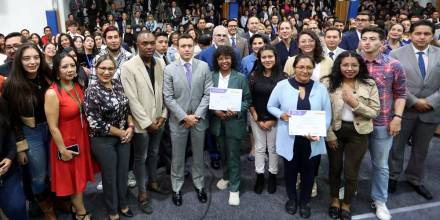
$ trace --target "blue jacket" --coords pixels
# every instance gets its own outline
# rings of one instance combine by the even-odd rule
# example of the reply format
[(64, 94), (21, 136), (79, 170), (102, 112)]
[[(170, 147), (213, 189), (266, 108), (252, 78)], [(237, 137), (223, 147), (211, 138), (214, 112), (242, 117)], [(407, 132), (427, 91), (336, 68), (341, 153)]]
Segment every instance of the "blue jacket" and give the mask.
[(248, 78), (250, 74), (251, 73), (255, 63), (257, 59), (256, 55), (255, 53), (251, 53), (250, 55), (244, 57), (241, 62), (240, 71), (242, 73)]
[(339, 45), (340, 48), (347, 50), (356, 51), (357, 47), (358, 48), (360, 38), (359, 40), (359, 38), (356, 31), (352, 31), (350, 32), (346, 32), (343, 36), (341, 43)]
[[(216, 46), (212, 45), (211, 46), (201, 51), (195, 58), (206, 62), (208, 64), (211, 71), (214, 71), (214, 54), (216, 50)], [(240, 52), (238, 48), (234, 48), (234, 52), (235, 52), (237, 68), (239, 68), (240, 62), (241, 64), (241, 59)], [(235, 69), (238, 71), (239, 71), (239, 69)]]
[[(278, 119), (277, 125), (276, 142), (276, 153), (289, 161), (293, 159), (293, 148), (295, 137), (288, 134), (288, 123), (280, 119), (281, 114), (290, 110), (296, 110), (299, 92), (299, 91), (292, 86), (287, 79), (281, 81), (277, 84), (272, 92), (267, 105), (268, 111)], [(311, 110), (326, 111), (326, 124), (327, 130), (330, 126), (332, 113), (330, 98), (326, 87), (322, 84), (318, 82), (314, 82), (309, 98), (309, 101), (311, 106)], [(326, 150), (324, 138), (322, 136), (318, 142), (311, 142), (311, 153), (310, 158), (320, 154), (326, 154)]]

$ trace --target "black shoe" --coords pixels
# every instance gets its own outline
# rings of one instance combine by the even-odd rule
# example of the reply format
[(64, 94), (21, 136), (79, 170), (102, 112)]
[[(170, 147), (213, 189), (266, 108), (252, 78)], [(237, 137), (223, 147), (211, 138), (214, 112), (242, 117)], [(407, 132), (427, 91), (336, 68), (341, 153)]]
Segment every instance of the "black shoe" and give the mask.
[(141, 210), (143, 212), (147, 214), (151, 214), (153, 213), (153, 209), (152, 208), (149, 200), (147, 198), (145, 201), (139, 202), (139, 207)]
[(432, 194), (428, 191), (429, 190), (425, 188), (424, 185), (415, 185), (409, 182), (408, 182), (418, 194), (422, 196), (426, 199), (428, 200), (432, 200), (433, 198)]
[(202, 189), (198, 190), (200, 189), (195, 189), (196, 193), (197, 193), (197, 197), (201, 204), (202, 203), (206, 203), (207, 201), (207, 195), (203, 188)]
[(340, 211), (341, 211), (339, 207), (334, 207), (330, 206), (328, 212), (329, 215), (331, 219), (339, 219), (340, 217)]
[(265, 179), (264, 174), (257, 174), (256, 182), (254, 188), (254, 192), (258, 194), (261, 194), (263, 190), (264, 186)]
[(182, 204), (182, 196), (180, 191), (178, 192), (173, 192), (172, 199), (173, 204), (177, 206), (181, 206)]
[(352, 219), (351, 212), (347, 210), (341, 209), (340, 215), (340, 219), (343, 220), (350, 220)]
[(304, 204), (302, 204), (301, 203), (300, 208), (299, 212), (301, 217), (304, 218), (310, 218), (311, 214), (311, 211), (310, 204), (308, 203)]
[(124, 216), (127, 217), (132, 218), (130, 217), (134, 217), (134, 213), (130, 210), (132, 209), (129, 209), (125, 212), (124, 212), (121, 210), (119, 210), (119, 213)]
[(396, 190), (397, 184), (397, 180), (389, 179), (388, 188), (388, 192), (390, 193), (394, 193)]
[(269, 173), (268, 184), (267, 190), (269, 194), (272, 194), (276, 192), (277, 187), (277, 183), (276, 174)]
[(211, 167), (216, 170), (220, 169), (220, 160), (218, 159), (211, 159)]
[(294, 215), (297, 211), (297, 205), (296, 200), (292, 199), (291, 199), (287, 201), (285, 205), (286, 212), (292, 215)]

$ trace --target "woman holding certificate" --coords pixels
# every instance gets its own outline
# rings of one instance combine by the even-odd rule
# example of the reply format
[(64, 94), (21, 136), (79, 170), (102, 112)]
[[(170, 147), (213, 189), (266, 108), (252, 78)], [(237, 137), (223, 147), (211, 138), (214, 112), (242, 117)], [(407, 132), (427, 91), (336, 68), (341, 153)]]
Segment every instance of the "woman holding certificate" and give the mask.
[(278, 172), (278, 156), (275, 149), (276, 127), (276, 118), (267, 111), (267, 102), (272, 91), (278, 82), (286, 78), (278, 62), (278, 55), (274, 47), (269, 45), (267, 46), (263, 46), (257, 53), (257, 59), (254, 70), (249, 77), (249, 86), (252, 98), (252, 103), (250, 109), (251, 118), (250, 119), (252, 131), (255, 139), (255, 169), (257, 177), (254, 188), (255, 193), (260, 194), (262, 193), (264, 186), (265, 179), (264, 175), (265, 171), (265, 163), (266, 151), (268, 151), (268, 168), (269, 174), (267, 191), (272, 194), (276, 192), (277, 185), (276, 180), (276, 176)]
[[(331, 119), (331, 108), (330, 99), (326, 87), (320, 83), (310, 80), (315, 66), (314, 58), (301, 54), (295, 57), (293, 65), (295, 72), (294, 77), (279, 82), (275, 87), (268, 101), (267, 108), (270, 113), (277, 118), (276, 152), (284, 158), (284, 168), (287, 194), (288, 200), (285, 206), (287, 212), (292, 215), (296, 213), (298, 202), (300, 209), (299, 211), (302, 218), (308, 218), (311, 216), (310, 197), (314, 180), (314, 172), (317, 165), (319, 156), (326, 153), (324, 138), (319, 136), (303, 135), (289, 135), (289, 120), (290, 114), (294, 114), (298, 110), (308, 110), (321, 111), (325, 112), (325, 121), (321, 121), (327, 129), (330, 125)], [(300, 172), (301, 175), (300, 194), (298, 198), (297, 194), (296, 185), (297, 177)]]
[(75, 212), (75, 219), (90, 219), (90, 216), (84, 207), (83, 196), (88, 181), (94, 181), (94, 175), (92, 161), (90, 152), (89, 131), (83, 108), (84, 95), (82, 82), (78, 82), (78, 67), (74, 57), (66, 53), (61, 53), (55, 57), (53, 65), (53, 72), (57, 79), (47, 91), (45, 97), (45, 102), (44, 107), (52, 139), (50, 150), (51, 189), (58, 196), (70, 196)]
[[(329, 77), (329, 89), (333, 114), (331, 127), (328, 131), (327, 138), (326, 137), (329, 162), (329, 177), (331, 200), (329, 210), (329, 214), (332, 219), (351, 219), (351, 213), (350, 208), (351, 200), (355, 193), (357, 186), (358, 171), (362, 160), (368, 146), (368, 134), (373, 131), (373, 124), (372, 120), (378, 115), (380, 108), (378, 90), (374, 80), (370, 78), (367, 67), (361, 56), (354, 52), (350, 51), (346, 51), (339, 55), (335, 61), (332, 73)], [(341, 182), (340, 177), (343, 169), (345, 183), (343, 200), (341, 205), (339, 199), (339, 190)]]
[(212, 133), (216, 138), (221, 154), (223, 165), (223, 178), (218, 181), (217, 186), (219, 189), (223, 190), (229, 187), (230, 194), (228, 203), (235, 206), (239, 205), (240, 171), (240, 146), (246, 134), (246, 114), (251, 102), (251, 98), (247, 82), (244, 75), (234, 70), (237, 64), (235, 57), (235, 53), (233, 48), (229, 46), (219, 46), (214, 54), (214, 71), (212, 76), (213, 86), (222, 89), (238, 89), (242, 90), (241, 107), (241, 111), (223, 111), (215, 110), (212, 112), (214, 115), (211, 120), (210, 128)]

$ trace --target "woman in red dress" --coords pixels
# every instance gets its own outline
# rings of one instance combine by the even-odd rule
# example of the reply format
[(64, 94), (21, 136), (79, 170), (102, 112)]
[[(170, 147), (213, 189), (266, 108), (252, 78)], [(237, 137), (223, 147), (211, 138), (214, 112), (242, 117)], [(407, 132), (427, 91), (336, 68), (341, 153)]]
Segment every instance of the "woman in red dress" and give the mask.
[(88, 134), (89, 130), (87, 121), (84, 115), (83, 106), (84, 95), (83, 90), (83, 86), (78, 80), (78, 66), (74, 58), (70, 55), (66, 53), (61, 53), (55, 57), (53, 65), (53, 72), (57, 79), (47, 91), (45, 97), (45, 111), (52, 138), (50, 150), (51, 189), (58, 196), (70, 196), (75, 210), (75, 218), (88, 220), (90, 217), (84, 206), (83, 199), (83, 195), (88, 181), (94, 181), (94, 175)]

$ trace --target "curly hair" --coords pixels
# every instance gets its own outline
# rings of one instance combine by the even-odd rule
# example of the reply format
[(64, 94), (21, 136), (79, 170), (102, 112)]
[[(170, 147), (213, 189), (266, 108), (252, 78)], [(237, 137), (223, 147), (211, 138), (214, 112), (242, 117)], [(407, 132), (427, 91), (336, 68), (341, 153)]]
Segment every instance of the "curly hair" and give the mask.
[[(319, 38), (316, 33), (310, 30), (304, 30), (300, 32), (297, 37), (297, 44), (299, 47), (299, 39), (300, 39), (302, 35), (309, 35), (315, 42), (315, 47), (313, 51), (313, 58), (316, 63), (317, 64), (321, 62), (324, 58), (323, 54), (323, 50), (320, 39)], [(303, 51), (299, 48), (298, 47), (299, 54), (303, 54)]]
[(344, 59), (348, 57), (352, 57), (356, 59), (359, 64), (359, 71), (358, 73), (355, 77), (355, 79), (362, 83), (366, 84), (370, 84), (369, 79), (372, 79), (369, 74), (369, 72), (366, 64), (363, 59), (360, 55), (353, 51), (345, 51), (339, 55), (336, 59), (332, 68), (331, 74), (328, 76), (329, 80), (329, 92), (333, 92), (342, 85), (343, 79), (344, 77), (341, 70), (341, 64), (343, 60)]
[(236, 55), (234, 49), (230, 46), (223, 45), (219, 45), (213, 55), (213, 62), (214, 60), (213, 67), (214, 71), (218, 71), (220, 68), (218, 64), (217, 60), (221, 55), (226, 56), (230, 56), (231, 58), (231, 69), (233, 69), (237, 70), (238, 65)]

